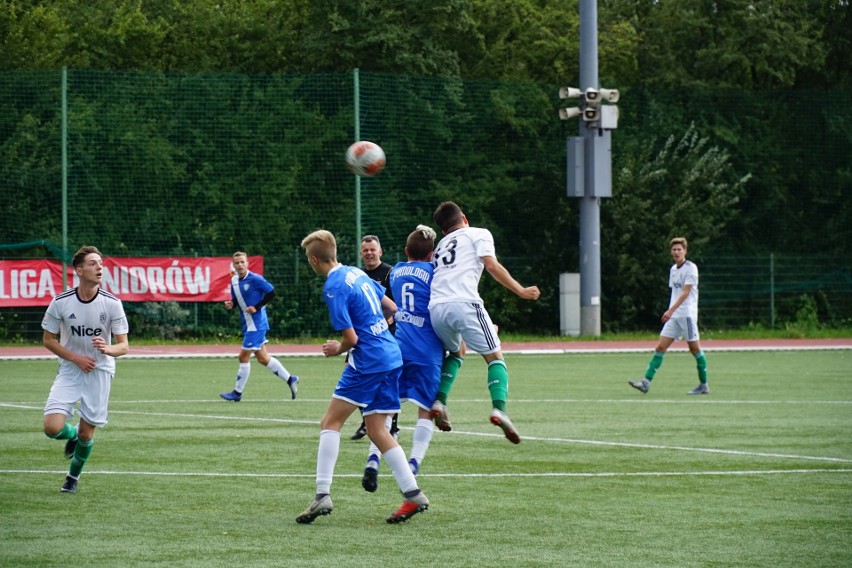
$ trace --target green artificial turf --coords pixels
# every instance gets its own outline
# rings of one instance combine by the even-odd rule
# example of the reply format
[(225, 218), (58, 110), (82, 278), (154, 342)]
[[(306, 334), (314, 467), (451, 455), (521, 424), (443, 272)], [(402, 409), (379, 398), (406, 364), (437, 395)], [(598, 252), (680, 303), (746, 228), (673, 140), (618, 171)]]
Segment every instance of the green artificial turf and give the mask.
[[(366, 493), (359, 484), (369, 442), (349, 440), (359, 421), (356, 413), (344, 428), (332, 492), (334, 512), (307, 526), (293, 521), (313, 498), (319, 422), (340, 372), (342, 360), (313, 357), (281, 358), (287, 369), (301, 377), (299, 399), (292, 401), (287, 386), (255, 361), (242, 403), (226, 403), (217, 394), (232, 389), (237, 359), (120, 359), (112, 391), (110, 424), (96, 433), (95, 445), (75, 495), (58, 492), (69, 463), (62, 456), (63, 443), (44, 437), (41, 412), (57, 367), (53, 361), (0, 361), (0, 512), (0, 565), (5, 566), (404, 567), (673, 566), (852, 566), (852, 351), (847, 351), (708, 352), (711, 394), (697, 397), (685, 395), (697, 382), (694, 361), (687, 353), (669, 353), (648, 395), (631, 389), (625, 381), (641, 377), (650, 354), (508, 355), (510, 394), (507, 410), (524, 440), (514, 447), (488, 421), (490, 406), (482, 358), (469, 355), (449, 399), (453, 432), (436, 432), (418, 480), (431, 501), (429, 510), (398, 526), (384, 522), (402, 499), (386, 464), (382, 466), (377, 493)], [(409, 452), (416, 411), (408, 404), (400, 418), (402, 447)]]

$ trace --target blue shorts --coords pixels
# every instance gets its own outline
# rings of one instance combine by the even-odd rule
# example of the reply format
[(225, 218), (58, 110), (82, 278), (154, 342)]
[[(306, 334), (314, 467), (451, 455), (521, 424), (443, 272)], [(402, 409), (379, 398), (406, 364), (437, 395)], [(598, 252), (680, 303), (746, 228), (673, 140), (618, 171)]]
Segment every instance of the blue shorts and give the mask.
[(347, 364), (335, 389), (333, 397), (343, 400), (361, 408), (363, 415), (377, 414), (393, 414), (400, 412), (400, 403), (398, 382), (402, 370), (401, 366), (391, 370), (377, 373), (363, 373), (356, 370)]
[(425, 410), (429, 410), (436, 399), (441, 379), (441, 365), (432, 364), (410, 361), (404, 363), (399, 382), (399, 396), (401, 402), (411, 402)]
[(261, 349), (268, 341), (266, 337), (267, 330), (261, 330), (257, 331), (251, 331), (245, 332), (241, 349), (255, 351)]

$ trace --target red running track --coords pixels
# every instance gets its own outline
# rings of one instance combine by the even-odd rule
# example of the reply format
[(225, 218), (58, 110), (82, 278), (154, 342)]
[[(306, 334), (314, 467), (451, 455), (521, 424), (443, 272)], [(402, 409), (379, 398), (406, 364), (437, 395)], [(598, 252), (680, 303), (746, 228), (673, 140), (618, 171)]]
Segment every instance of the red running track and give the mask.
[[(609, 341), (567, 340), (540, 342), (504, 342), (502, 346), (505, 353), (578, 353), (638, 352), (653, 351), (657, 340), (641, 341)], [(795, 339), (701, 340), (702, 348), (706, 351), (759, 351), (816, 350), (841, 350), (852, 349), (852, 338), (837, 338), (833, 339)], [(134, 346), (131, 336), (129, 358), (237, 357), (240, 344), (180, 345), (173, 344)], [(267, 348), (270, 354), (277, 356), (322, 356), (321, 346), (317, 344), (269, 344)], [(41, 346), (0, 347), (0, 359), (54, 359), (54, 355)], [(686, 342), (675, 342), (670, 350), (687, 350)]]

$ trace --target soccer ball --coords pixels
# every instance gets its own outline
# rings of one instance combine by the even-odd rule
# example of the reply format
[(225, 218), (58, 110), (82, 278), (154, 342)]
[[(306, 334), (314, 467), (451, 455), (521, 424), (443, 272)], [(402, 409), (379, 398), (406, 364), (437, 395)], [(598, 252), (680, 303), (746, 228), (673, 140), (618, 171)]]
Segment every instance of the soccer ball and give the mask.
[(379, 145), (369, 141), (359, 141), (354, 143), (347, 149), (346, 156), (346, 160), (347, 166), (351, 172), (361, 177), (372, 177), (381, 172), (385, 165), (386, 161), (385, 153)]

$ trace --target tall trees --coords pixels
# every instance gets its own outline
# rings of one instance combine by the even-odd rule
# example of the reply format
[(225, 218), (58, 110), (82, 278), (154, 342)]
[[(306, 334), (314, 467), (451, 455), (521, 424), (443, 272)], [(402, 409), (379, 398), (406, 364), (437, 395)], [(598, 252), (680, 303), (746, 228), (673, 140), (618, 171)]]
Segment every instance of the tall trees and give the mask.
[[(353, 218), (353, 185), (341, 167), (342, 151), (353, 136), (353, 68), (362, 69), (360, 135), (380, 141), (388, 153), (389, 169), (363, 186), (365, 228), (393, 236), (428, 218), (438, 199), (458, 199), (480, 223), (492, 227), (514, 272), (531, 267), (544, 283), (554, 283), (559, 272), (577, 269), (577, 203), (565, 197), (564, 138), (576, 134), (576, 124), (557, 120), (557, 87), (576, 83), (579, 73), (578, 0), (125, 0), (109, 3), (86, 0), (0, 0), (0, 70), (71, 68), (72, 192), (82, 184), (98, 196), (89, 212), (71, 223), (95, 232), (99, 218), (134, 206), (121, 191), (132, 188), (162, 210), (139, 213), (133, 228), (119, 225), (103, 231), (119, 240), (129, 233), (154, 235), (150, 250), (204, 252), (241, 242), (262, 247), (265, 227), (240, 223), (238, 213), (257, 194), (270, 208), (287, 211), (265, 226), (281, 236), (314, 225), (319, 208), (326, 222), (341, 225)], [(696, 247), (717, 251), (806, 251), (819, 247), (842, 253), (851, 231), (850, 190), (852, 32), (848, 0), (598, 0), (600, 83), (622, 89), (620, 126), (613, 136), (614, 197), (602, 206), (605, 309), (612, 325), (626, 325), (648, 310), (641, 268), (673, 230), (684, 230)], [(0, 73), (0, 185), (22, 197), (4, 202), (2, 220), (25, 218), (29, 223), (2, 229), (6, 239), (57, 238), (50, 212), (59, 183), (58, 71)], [(542, 321), (495, 293), (503, 313), (534, 326)], [(186, 224), (171, 218), (178, 205), (186, 206)], [(117, 248), (148, 252), (123, 239)]]
[(636, 85), (660, 88), (720, 88), (769, 89), (796, 85), (802, 72), (824, 69), (828, 40), (823, 34), (828, 21), (820, 19), (820, 14), (814, 10), (814, 1), (786, 0), (698, 0), (687, 2), (676, 0), (613, 0), (602, 3), (604, 8), (633, 23), (640, 38), (636, 53), (640, 70)]
[(347, 0), (316, 0), (308, 2), (307, 19), (296, 47), (301, 56), (295, 70), (312, 71), (338, 71), (358, 68), (368, 71), (393, 72), (421, 76), (457, 76), (459, 72), (459, 50), (477, 43), (475, 24), (471, 17), (467, 0), (362, 0), (358, 2)]
[[(576, 79), (578, 59), (578, 3), (553, 0), (363, 0), (356, 2), (337, 0), (131, 0), (109, 3), (80, 0), (0, 0), (0, 69), (68, 67), (121, 70), (188, 71), (208, 70), (254, 73), (282, 71), (340, 71), (357, 67), (371, 71), (508, 80), (528, 80), (559, 84)], [(848, 0), (598, 0), (600, 72), (603, 83), (668, 88), (729, 87), (755, 89), (849, 84), (852, 67), (852, 35)]]
[[(671, 260), (666, 253), (668, 240), (676, 236), (687, 236), (695, 252), (725, 233), (726, 225), (739, 216), (738, 204), (744, 195), (749, 175), (737, 178), (731, 166), (728, 152), (712, 144), (708, 138), (699, 134), (693, 124), (680, 136), (670, 136), (665, 139), (651, 138), (629, 152), (621, 162), (614, 183), (620, 190), (604, 207), (603, 224), (606, 231), (602, 254), (609, 260), (610, 274), (618, 276), (606, 280), (605, 290), (609, 301), (604, 303), (605, 319), (611, 328), (632, 327), (644, 316), (658, 316), (655, 303), (665, 296), (665, 287), (660, 275)], [(661, 289), (656, 298), (644, 292)], [(627, 144), (637, 144), (635, 139)]]

